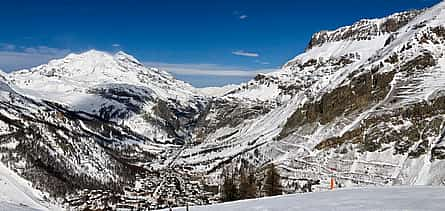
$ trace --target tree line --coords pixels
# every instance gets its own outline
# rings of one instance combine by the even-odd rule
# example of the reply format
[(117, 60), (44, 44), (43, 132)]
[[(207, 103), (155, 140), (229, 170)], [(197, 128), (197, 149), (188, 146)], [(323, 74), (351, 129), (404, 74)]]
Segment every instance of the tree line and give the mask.
[(269, 196), (282, 195), (282, 190), (281, 179), (278, 171), (274, 164), (269, 164), (265, 170), (263, 179), (257, 179), (256, 174), (256, 170), (251, 167), (242, 167), (237, 171), (233, 168), (225, 168), (222, 173), (221, 196), (221, 201), (225, 202), (239, 200), (255, 198), (263, 196)]

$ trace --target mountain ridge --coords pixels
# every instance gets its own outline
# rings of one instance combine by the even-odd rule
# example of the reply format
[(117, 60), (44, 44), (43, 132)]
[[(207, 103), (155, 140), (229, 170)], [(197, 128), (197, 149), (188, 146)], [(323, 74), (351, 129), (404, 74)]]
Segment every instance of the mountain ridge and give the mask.
[[(445, 57), (443, 53), (445, 42), (445, 1), (429, 9), (398, 13), (382, 19), (366, 20), (331, 32), (304, 52), (288, 62), (278, 71), (259, 75), (249, 82), (222, 90), (206, 90), (218, 96), (200, 94), (199, 90), (158, 69), (145, 67), (133, 57), (122, 52), (113, 55), (92, 50), (83, 54), (75, 54), (32, 69), (3, 75), (0, 92), (0, 150), (2, 161), (38, 187), (64, 200), (63, 204), (77, 209), (96, 208), (166, 208), (168, 198), (176, 198), (175, 205), (215, 203), (223, 169), (229, 167), (236, 171), (246, 165), (256, 168), (255, 176), (260, 180), (264, 175), (264, 167), (271, 163), (276, 165), (283, 179), (283, 186), (286, 192), (303, 192), (308, 185), (314, 191), (325, 191), (333, 174), (339, 186), (348, 187), (406, 185), (445, 185), (445, 147)], [(381, 27), (389, 20), (393, 22), (387, 30)], [(56, 181), (53, 185), (45, 185), (52, 179)]]

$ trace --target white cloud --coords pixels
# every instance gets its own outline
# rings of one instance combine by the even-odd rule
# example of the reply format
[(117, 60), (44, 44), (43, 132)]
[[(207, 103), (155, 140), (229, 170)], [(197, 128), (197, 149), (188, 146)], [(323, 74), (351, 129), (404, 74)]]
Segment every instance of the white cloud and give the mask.
[(61, 58), (67, 55), (71, 51), (66, 49), (51, 48), (46, 46), (28, 47), (21, 48), (17, 49), (15, 45), (9, 44), (2, 44), (0, 47), (0, 69), (7, 71), (11, 71), (16, 70), (33, 67), (42, 64), (46, 63), (50, 60), (57, 58)]
[(36, 47), (30, 47), (24, 48), (23, 52), (26, 53), (31, 54), (48, 55), (64, 55), (68, 53), (70, 51), (66, 49), (51, 48), (46, 46), (38, 46)]
[(111, 47), (120, 47), (121, 45), (117, 43), (115, 43), (111, 45), (113, 46)]
[(244, 20), (248, 18), (249, 16), (245, 14), (241, 11), (236, 10), (232, 12), (232, 14), (242, 20)]
[(144, 62), (145, 65), (149, 67), (154, 67), (159, 68), (171, 73), (178, 75), (192, 75), (211, 76), (215, 76), (238, 77), (253, 77), (260, 73), (266, 73), (278, 70), (279, 69), (249, 69), (234, 67), (220, 65), (214, 64), (175, 64), (152, 62)]
[(236, 50), (238, 51), (234, 51), (231, 53), (238, 56), (253, 57), (259, 57), (259, 54), (257, 53), (251, 52), (247, 52), (243, 50)]
[(241, 16), (240, 14), (239, 19), (243, 20), (248, 18), (248, 16), (244, 14), (242, 15)]

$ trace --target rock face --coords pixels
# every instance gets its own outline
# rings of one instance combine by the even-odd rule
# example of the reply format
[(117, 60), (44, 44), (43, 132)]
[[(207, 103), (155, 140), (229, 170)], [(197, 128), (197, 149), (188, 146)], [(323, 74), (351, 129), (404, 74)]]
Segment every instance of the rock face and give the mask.
[(161, 208), (169, 205), (204, 204), (217, 200), (217, 188), (222, 170), (226, 165), (256, 167), (260, 178), (264, 166), (272, 162), (279, 168), (287, 192), (327, 189), (331, 177), (335, 176), (341, 186), (413, 184), (444, 185), (445, 178), (445, 58), (443, 53), (445, 49), (445, 3), (441, 3), (429, 9), (399, 13), (380, 19), (364, 20), (347, 27), (315, 34), (305, 52), (283, 65), (281, 70), (271, 73), (258, 75), (254, 79), (215, 96), (203, 96), (198, 90), (160, 70), (145, 67), (134, 58), (122, 52), (112, 55), (97, 51), (75, 54), (32, 69), (2, 75), (0, 82), (0, 151), (2, 162), (28, 180), (37, 188), (48, 192), (67, 206), (80, 209), (131, 208)]
[(396, 32), (401, 28), (407, 24), (421, 13), (424, 11), (414, 10), (412, 11), (404, 12), (395, 14), (390, 16), (386, 18), (380, 19), (362, 20), (350, 26), (343, 27), (338, 29), (334, 31), (322, 31), (317, 33), (313, 35), (307, 48), (309, 50), (317, 46), (321, 46), (326, 43), (331, 42), (335, 42), (349, 40), (353, 40), (357, 41), (364, 40), (370, 40), (375, 38), (375, 37)]

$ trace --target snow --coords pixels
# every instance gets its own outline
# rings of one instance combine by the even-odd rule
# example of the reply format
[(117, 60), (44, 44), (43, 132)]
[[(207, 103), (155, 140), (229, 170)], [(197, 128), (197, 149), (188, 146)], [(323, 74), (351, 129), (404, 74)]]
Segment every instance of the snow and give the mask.
[[(354, 129), (362, 126), (363, 121), (386, 110), (395, 111), (396, 106), (402, 107), (409, 104), (433, 100), (439, 96), (444, 95), (445, 82), (443, 51), (443, 44), (419, 44), (415, 38), (432, 26), (443, 25), (445, 21), (445, 1), (420, 14), (397, 32), (392, 33), (378, 33), (365, 40), (344, 40), (328, 42), (310, 49), (289, 62), (280, 70), (240, 85), (238, 89), (223, 96), (225, 99), (237, 98), (245, 102), (259, 102), (271, 100), (279, 105), (266, 114), (245, 121), (237, 126), (220, 128), (207, 136), (204, 143), (184, 149), (177, 163), (192, 166), (195, 172), (209, 171), (215, 166), (233, 158), (246, 159), (254, 165), (260, 166), (270, 162), (276, 163), (283, 171), (283, 175), (304, 178), (328, 179), (332, 171), (327, 171), (332, 167), (339, 169), (337, 173), (346, 187), (369, 185), (419, 184), (428, 185), (434, 184), (441, 185), (445, 184), (443, 171), (445, 162), (441, 160), (430, 162), (430, 157), (421, 157), (414, 160), (408, 159), (408, 154), (395, 154), (394, 143), (382, 145), (376, 152), (360, 152), (352, 145), (347, 154), (338, 153), (337, 149), (322, 151), (313, 148), (326, 138), (339, 137)], [(374, 65), (385, 64), (379, 73), (386, 71), (397, 71), (393, 81), (389, 84), (391, 89), (385, 98), (349, 116), (340, 116), (330, 122), (323, 125), (318, 122), (311, 123), (295, 128), (295, 132), (284, 139), (275, 141), (287, 119), (297, 109), (305, 104), (319, 100), (325, 94), (339, 87), (349, 85), (350, 77), (354, 77), (371, 70)], [(437, 66), (421, 70), (417, 73), (409, 75), (384, 61), (390, 54), (397, 53), (404, 56), (400, 60), (401, 65), (420, 55), (423, 50), (429, 50), (438, 62)], [(408, 119), (401, 119), (399, 123), (383, 122), (378, 126), (401, 132), (416, 125)], [(279, 88), (285, 85), (295, 85), (300, 86), (293, 95), (288, 95)], [(352, 62), (344, 66), (338, 65), (328, 60), (341, 58), (346, 55)], [(402, 53), (400, 49), (409, 42), (415, 47)], [(315, 59), (320, 63), (312, 66), (304, 66), (305, 61)], [(381, 24), (386, 18), (367, 20), (370, 24)], [(387, 39), (394, 34), (398, 35), (389, 45), (385, 46)], [(394, 105), (388, 102), (397, 97), (404, 99)], [(206, 120), (216, 119), (216, 112), (208, 115)], [(427, 23), (426, 27), (413, 29), (420, 23)], [(431, 154), (431, 143), (427, 152)], [(416, 143), (422, 140), (409, 140)], [(216, 176), (219, 172), (209, 176)]]
[(20, 91), (23, 94), (66, 103), (72, 105), (76, 105), (76, 100), (80, 101), (89, 96), (88, 90), (94, 87), (109, 84), (127, 84), (135, 86), (142, 86), (154, 91), (158, 97), (165, 100), (171, 98), (183, 101), (189, 100), (191, 96), (196, 95), (195, 91), (191, 85), (181, 81), (175, 80), (172, 76), (165, 72), (154, 68), (146, 68), (133, 57), (122, 52), (113, 55), (95, 50), (91, 50), (81, 54), (70, 54), (65, 58), (51, 61), (47, 64), (36, 67), (29, 70), (23, 70), (12, 73), (8, 75)]
[[(279, 109), (274, 110), (265, 115), (249, 121), (242, 124), (233, 129), (240, 131), (230, 140), (218, 140), (219, 137), (229, 134), (233, 131), (226, 128), (221, 128), (214, 133), (207, 137), (206, 142), (196, 146), (185, 149), (179, 159), (179, 163), (182, 163), (192, 165), (197, 165), (201, 163), (213, 162), (210, 165), (196, 166), (194, 170), (199, 171), (207, 171), (213, 167), (226, 160), (259, 147), (260, 146), (266, 144), (270, 140), (277, 136), (281, 130), (279, 126), (283, 125), (296, 106), (295, 106), (298, 99), (294, 99), (292, 103), (284, 105)], [(202, 154), (201, 151), (205, 151), (212, 149), (217, 151), (207, 154)]]
[(305, 62), (310, 59), (329, 58), (333, 57), (336, 58), (344, 55), (348, 53), (355, 52), (359, 53), (362, 58), (368, 58), (373, 55), (376, 51), (382, 47), (389, 36), (390, 35), (382, 35), (371, 40), (353, 41), (345, 40), (347, 41), (340, 41), (329, 43), (324, 44), (323, 46), (319, 46), (315, 47), (308, 51), (298, 56), (292, 61), (296, 60), (300, 60), (301, 62)]
[(7, 168), (4, 164), (0, 163), (0, 210), (60, 210), (61, 208), (51, 204), (47, 200), (43, 199), (49, 196), (31, 187), (31, 184)]
[(263, 86), (261, 85), (253, 87), (250, 88), (242, 92), (238, 93), (235, 95), (228, 95), (231, 96), (235, 96), (239, 98), (241, 98), (253, 100), (261, 100), (263, 101), (276, 99), (279, 95), (280, 91), (277, 84), (272, 84), (268, 86)]
[[(285, 64), (281, 70), (265, 74), (263, 75), (278, 79), (279, 83), (259, 84), (254, 80), (240, 85), (240, 87), (248, 86), (247, 89), (229, 95), (229, 96), (248, 99), (271, 100), (279, 100), (282, 96), (285, 102), (288, 98), (280, 93), (279, 84), (292, 85), (300, 85), (305, 86), (309, 84), (306, 91), (310, 91), (310, 93), (318, 94), (323, 93), (337, 86), (354, 70), (358, 67), (363, 64), (379, 50), (383, 47), (390, 34), (381, 34), (369, 40), (345, 40), (330, 42), (324, 44), (320, 46), (316, 46), (297, 56)], [(325, 67), (308, 67), (299, 69), (290, 64), (297, 62), (303, 64), (310, 60), (314, 59), (318, 61), (328, 61), (332, 59), (338, 59), (345, 56), (349, 56), (353, 54), (353, 63), (344, 67), (338, 68), (333, 65), (328, 65)]]
[[(139, 113), (132, 112), (124, 118), (115, 120), (119, 125), (128, 126), (133, 131), (158, 140), (157, 143), (143, 143), (137, 146), (143, 151), (161, 154), (166, 149), (171, 149), (165, 160), (156, 160), (151, 164), (154, 169), (177, 165), (191, 167), (193, 173), (212, 172), (217, 166), (233, 159), (247, 159), (258, 167), (271, 162), (276, 163), (283, 175), (295, 178), (306, 178), (319, 179), (322, 184), (315, 191), (326, 190), (325, 181), (334, 173), (341, 183), (347, 187), (364, 185), (425, 184), (443, 185), (445, 161), (431, 161), (431, 151), (435, 137), (428, 137), (429, 147), (427, 154), (411, 160), (406, 154), (395, 154), (394, 143), (386, 143), (376, 152), (359, 152), (352, 144), (345, 154), (334, 151), (339, 149), (315, 150), (315, 146), (328, 138), (341, 136), (362, 125), (363, 120), (385, 109), (389, 110), (414, 103), (433, 100), (438, 96), (444, 95), (445, 59), (441, 58), (445, 48), (436, 44), (418, 44), (416, 37), (428, 32), (427, 27), (414, 30), (415, 25), (426, 22), (428, 26), (442, 25), (445, 21), (445, 3), (441, 3), (418, 16), (396, 33), (377, 33), (366, 39), (350, 39), (331, 41), (314, 47), (287, 63), (281, 70), (261, 75), (254, 80), (237, 86), (233, 85), (196, 89), (161, 70), (145, 67), (133, 57), (122, 52), (113, 55), (92, 50), (81, 54), (72, 54), (63, 59), (55, 60), (46, 65), (9, 74), (0, 73), (11, 81), (13, 90), (36, 99), (45, 99), (67, 105), (69, 109), (97, 114), (100, 108), (114, 107), (118, 111), (127, 109), (127, 104), (120, 102), (127, 100), (131, 105), (141, 109)], [(386, 97), (355, 113), (340, 116), (327, 123), (311, 122), (295, 129), (294, 133), (283, 139), (276, 141), (288, 119), (299, 107), (318, 100), (332, 90), (348, 84), (353, 78), (381, 63), (392, 53), (400, 53), (402, 64), (421, 54), (423, 50), (428, 50), (438, 62), (437, 66), (409, 75), (388, 64), (378, 71), (399, 71), (390, 85), (391, 89)], [(444, 189), (427, 187), (401, 187), (397, 188), (340, 190), (333, 192), (286, 196), (222, 204), (208, 207), (196, 207), (196, 210), (316, 210), (336, 207), (342, 210), (371, 209), (435, 209), (445, 204), (436, 202), (438, 195)], [(206, 137), (203, 143), (181, 147), (168, 145), (170, 140), (161, 127), (144, 119), (144, 114), (157, 120), (153, 110), (157, 100), (174, 101), (173, 106), (198, 107), (197, 98), (210, 99), (222, 99), (266, 108), (270, 102), (272, 110), (266, 114), (247, 119), (238, 125), (227, 125), (217, 129)], [(8, 208), (17, 204), (16, 198), (23, 198), (29, 207), (41, 208), (34, 198), (18, 197), (21, 193), (27, 194), (19, 188), (11, 198), (4, 197), (1, 206)], [(409, 120), (401, 119), (401, 123), (383, 122), (379, 126), (400, 132), (416, 125)], [(111, 173), (106, 171), (102, 175), (87, 158), (78, 169), (106, 178)], [(139, 101), (132, 98), (121, 100), (120, 92), (133, 94), (144, 99)], [(0, 79), (0, 93), (12, 92), (7, 83)], [(359, 21), (358, 27), (362, 24), (381, 24), (385, 19)], [(205, 120), (218, 120), (218, 111), (210, 111)], [(102, 154), (97, 154), (94, 158), (105, 164), (106, 157)], [(327, 34), (342, 33), (351, 27), (344, 27)], [(414, 46), (403, 53), (399, 50), (408, 43)], [(13, 119), (13, 114), (1, 109), (0, 113)], [(102, 93), (91, 93), (92, 90), (100, 90), (112, 96), (104, 97)], [(393, 41), (385, 47), (385, 43), (391, 35), (396, 35)], [(313, 58), (317, 61), (315, 65), (302, 65)], [(396, 98), (401, 98), (400, 102), (395, 105), (387, 103)], [(114, 140), (112, 133), (107, 137), (94, 133), (106, 140)], [(79, 121), (83, 130), (93, 132)], [(119, 140), (136, 145), (133, 140)], [(337, 61), (345, 58), (350, 61), (343, 63)], [(217, 170), (208, 177), (217, 177)], [(409, 140), (417, 143), (415, 147), (423, 140)], [(63, 132), (57, 131), (62, 138), (66, 136)], [(9, 185), (11, 190), (18, 185)], [(8, 95), (0, 95), (6, 99)]]
[(211, 87), (199, 88), (197, 89), (199, 93), (200, 93), (203, 95), (213, 97), (220, 97), (233, 90), (237, 88), (238, 88), (239, 85), (230, 84), (222, 87)]
[[(20, 94), (38, 100), (46, 100), (58, 103), (73, 111), (80, 111), (105, 118), (118, 124), (130, 127), (133, 131), (149, 138), (155, 138), (162, 143), (171, 141), (166, 131), (154, 123), (147, 121), (146, 115), (153, 119), (157, 118), (152, 110), (153, 106), (161, 100), (165, 102), (170, 102), (178, 107), (191, 108), (197, 110), (198, 99), (204, 98), (195, 88), (185, 82), (174, 79), (169, 73), (155, 68), (146, 67), (133, 57), (123, 52), (119, 52), (113, 55), (108, 53), (95, 50), (91, 50), (80, 54), (71, 54), (64, 58), (53, 60), (46, 64), (27, 70), (23, 70), (6, 74), (7, 79), (12, 83), (11, 87)], [(102, 111), (107, 111), (111, 116), (104, 117)]]
[[(358, 189), (342, 189), (334, 191), (314, 193), (298, 194), (256, 199), (232, 202), (206, 206), (189, 207), (193, 211), (209, 210), (216, 211), (243, 211), (247, 210), (256, 211), (271, 211), (324, 210), (341, 210), (345, 211), (366, 210), (443, 210), (445, 206), (444, 194), (445, 188), (438, 187), (417, 186), (413, 187), (370, 188)], [(185, 208), (176, 208), (172, 210), (180, 211), (185, 210)]]

